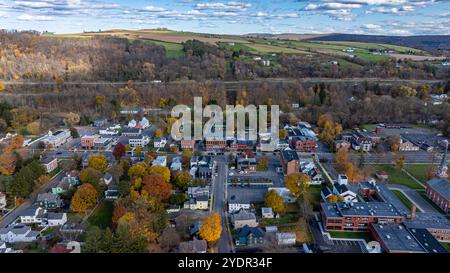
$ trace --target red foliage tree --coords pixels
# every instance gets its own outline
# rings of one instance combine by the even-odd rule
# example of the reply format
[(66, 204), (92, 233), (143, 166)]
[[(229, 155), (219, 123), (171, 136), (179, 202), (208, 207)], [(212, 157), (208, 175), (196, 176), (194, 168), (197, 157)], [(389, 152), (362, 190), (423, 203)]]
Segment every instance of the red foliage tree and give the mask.
[(114, 157), (118, 160), (125, 155), (126, 150), (124, 145), (121, 143), (117, 143), (114, 148), (113, 153)]
[(160, 175), (149, 175), (144, 178), (143, 183), (143, 189), (151, 196), (153, 196), (159, 198), (159, 199), (164, 200), (168, 199), (171, 193), (171, 184), (165, 181), (164, 177)]

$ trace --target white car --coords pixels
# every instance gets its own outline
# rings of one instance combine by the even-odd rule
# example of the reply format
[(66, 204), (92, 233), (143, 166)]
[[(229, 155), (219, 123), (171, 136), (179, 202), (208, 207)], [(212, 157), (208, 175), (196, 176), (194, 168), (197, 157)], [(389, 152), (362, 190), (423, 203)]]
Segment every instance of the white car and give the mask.
[(235, 174), (231, 172), (230, 171), (229, 176), (233, 176)]

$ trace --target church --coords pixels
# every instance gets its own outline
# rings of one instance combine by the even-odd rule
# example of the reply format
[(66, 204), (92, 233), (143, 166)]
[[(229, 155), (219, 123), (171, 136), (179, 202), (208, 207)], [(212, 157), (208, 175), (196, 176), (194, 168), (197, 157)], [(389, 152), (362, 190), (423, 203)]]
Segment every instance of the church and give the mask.
[(439, 166), (436, 171), (436, 177), (428, 181), (426, 185), (426, 193), (428, 197), (448, 215), (450, 215), (450, 182), (448, 179), (447, 154), (448, 146), (448, 141), (445, 141), (445, 147), (444, 154), (441, 162)]

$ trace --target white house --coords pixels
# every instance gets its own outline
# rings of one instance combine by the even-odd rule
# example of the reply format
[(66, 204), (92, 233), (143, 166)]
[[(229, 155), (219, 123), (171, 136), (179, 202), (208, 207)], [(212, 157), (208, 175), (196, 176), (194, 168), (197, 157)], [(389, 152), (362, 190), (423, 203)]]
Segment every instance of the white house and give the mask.
[(237, 229), (241, 228), (245, 226), (253, 227), (257, 227), (258, 225), (255, 214), (244, 210), (241, 210), (231, 215), (231, 221), (235, 229)]
[(113, 176), (109, 173), (107, 171), (103, 177), (103, 180), (106, 185), (108, 185), (112, 182), (113, 178)]
[(136, 120), (132, 119), (128, 124), (127, 126), (133, 128), (137, 126), (137, 124)]
[(31, 227), (25, 225), (19, 224), (21, 225), (16, 225), (5, 228), (0, 228), (0, 240), (9, 243), (30, 242), (32, 242), (38, 239), (39, 233), (39, 232), (31, 230)]
[(131, 136), (128, 138), (129, 144), (132, 147), (145, 147), (150, 141), (148, 137), (143, 135), (139, 135), (141, 136)]
[(274, 218), (274, 214), (272, 208), (268, 207), (264, 207), (261, 209), (262, 213), (262, 218), (266, 218), (270, 219)]
[(143, 117), (141, 121), (140, 120), (139, 124), (142, 129), (145, 129), (149, 127), (150, 125), (150, 124), (149, 120), (144, 117)]
[(64, 225), (67, 221), (67, 214), (65, 213), (48, 213), (45, 219), (46, 222), (48, 226), (52, 227), (56, 226), (60, 226)]
[(209, 197), (205, 195), (204, 195), (193, 198), (192, 198), (184, 203), (184, 207), (185, 209), (198, 210), (207, 210), (208, 208), (209, 201)]
[(278, 245), (295, 245), (296, 243), (296, 233), (292, 232), (278, 232), (276, 235)]
[(33, 207), (35, 208), (30, 208), (24, 211), (19, 217), (22, 224), (41, 224), (43, 221), (44, 214), (46, 213), (46, 210), (40, 207)]
[(191, 197), (195, 198), (201, 196), (209, 196), (210, 191), (208, 186), (204, 186), (206, 187), (188, 187), (187, 192), (187, 194)]
[(182, 170), (182, 166), (181, 159), (180, 157), (174, 157), (172, 160), (172, 162), (170, 166), (171, 171), (180, 171)]
[(241, 210), (249, 210), (250, 208), (250, 204), (249, 202), (244, 200), (240, 200), (234, 195), (230, 197), (229, 196), (228, 205), (228, 209), (229, 213), (233, 213), (238, 211)]
[(165, 156), (157, 156), (157, 157), (154, 161), (153, 159), (152, 166), (154, 166), (159, 165), (165, 167), (167, 166), (167, 157)]
[(154, 147), (157, 148), (164, 148), (167, 143), (167, 142), (166, 138), (155, 138), (154, 141)]
[(71, 134), (69, 130), (61, 130), (54, 133), (53, 134), (50, 130), (48, 133), (42, 140), (45, 144), (46, 145), (50, 145), (53, 147), (59, 147), (64, 144), (69, 140), (71, 139)]
[(333, 184), (333, 188), (332, 193), (335, 195), (343, 197), (345, 202), (357, 202), (357, 194), (352, 191), (348, 189), (347, 184), (348, 184), (348, 180), (347, 176), (340, 174), (338, 177), (337, 182)]

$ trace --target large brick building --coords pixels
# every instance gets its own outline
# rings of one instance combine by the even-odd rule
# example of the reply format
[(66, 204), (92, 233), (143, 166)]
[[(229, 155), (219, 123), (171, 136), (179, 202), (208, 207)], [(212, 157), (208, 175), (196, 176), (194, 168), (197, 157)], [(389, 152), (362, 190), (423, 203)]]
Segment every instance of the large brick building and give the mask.
[(281, 162), (283, 169), (284, 174), (287, 175), (294, 173), (299, 172), (299, 168), (300, 162), (297, 152), (290, 150), (285, 150), (281, 152)]
[(437, 205), (448, 215), (450, 215), (450, 181), (446, 179), (439, 178), (436, 178), (429, 180), (426, 185), (426, 193), (429, 199), (430, 199)]
[(321, 203), (321, 215), (324, 227), (328, 230), (349, 231), (367, 231), (370, 223), (377, 223), (381, 224), (394, 223), (403, 223), (404, 218), (395, 208), (392, 204), (383, 202), (372, 202), (368, 203), (364, 202), (357, 202), (353, 203), (335, 203), (337, 204), (325, 203)]
[(316, 152), (317, 148), (317, 142), (315, 138), (314, 137), (304, 136), (294, 136), (296, 137), (292, 137), (291, 143), (293, 148), (297, 151), (300, 152), (308, 152), (308, 153), (312, 152)]

